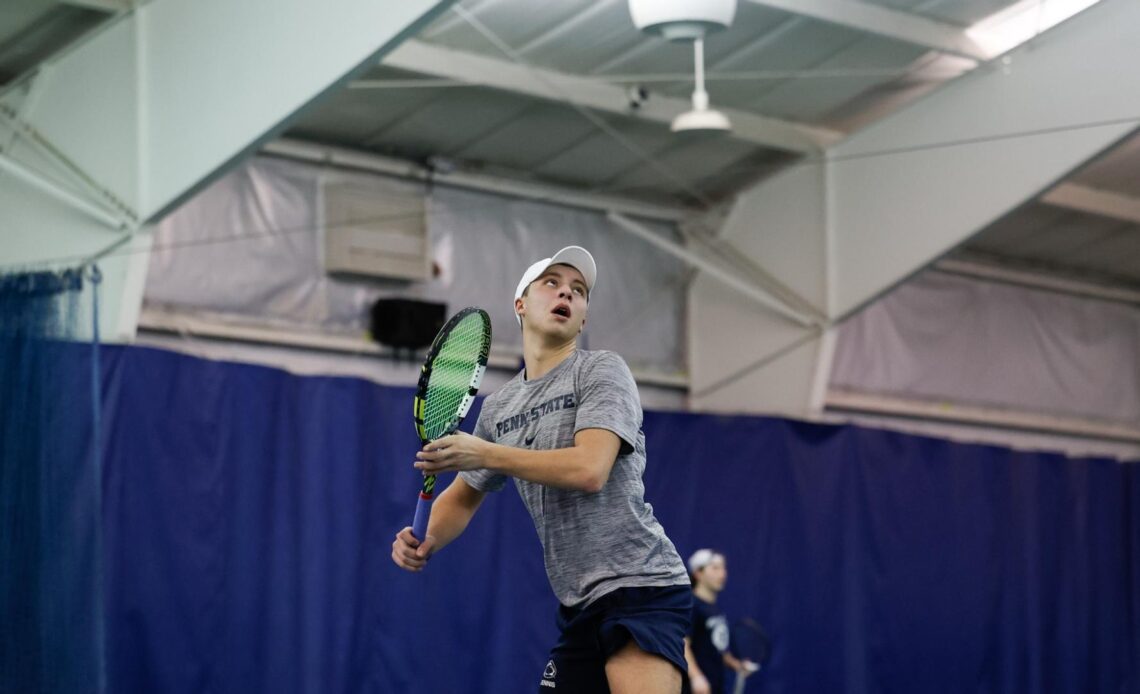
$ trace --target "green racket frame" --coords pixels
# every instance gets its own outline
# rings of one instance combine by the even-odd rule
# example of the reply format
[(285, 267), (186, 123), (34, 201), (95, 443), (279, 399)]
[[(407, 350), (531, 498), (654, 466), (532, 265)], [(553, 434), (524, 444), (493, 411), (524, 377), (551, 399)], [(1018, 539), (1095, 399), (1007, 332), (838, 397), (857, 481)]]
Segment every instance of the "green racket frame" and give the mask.
[[(421, 445), (425, 446), (432, 441), (455, 432), (467, 414), (476, 396), (486, 368), (491, 341), (491, 327), (489, 315), (478, 307), (468, 307), (451, 317), (441, 329), (433, 341), (421, 370), (414, 402), (414, 421)], [(443, 368), (443, 363), (437, 366), (436, 361), (444, 352), (449, 340), (460, 324), (472, 319), (480, 321), (481, 325), (473, 345), (478, 351), (476, 355), (463, 354), (464, 361), (472, 360), (474, 364), (470, 374), (459, 385), (461, 396), (446, 421), (425, 422), (427, 414), (432, 414), (434, 402), (429, 402), (433, 374), (437, 368)], [(413, 525), (413, 534), (421, 541), (425, 538), (431, 503), (434, 498), (436, 475), (426, 475), (417, 504)]]

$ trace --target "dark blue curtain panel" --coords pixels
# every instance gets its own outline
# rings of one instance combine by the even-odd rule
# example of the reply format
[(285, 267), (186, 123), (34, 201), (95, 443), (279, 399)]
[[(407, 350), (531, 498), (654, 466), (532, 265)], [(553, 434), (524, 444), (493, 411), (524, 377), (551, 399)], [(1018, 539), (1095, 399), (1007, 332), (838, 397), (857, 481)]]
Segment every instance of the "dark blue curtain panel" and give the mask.
[[(389, 557), (393, 534), (408, 523), (420, 477), (411, 465), (418, 442), (412, 423), (412, 391), (349, 378), (299, 377), (271, 368), (209, 361), (153, 349), (125, 347), (104, 349), (106, 444), (105, 509), (109, 690), (114, 692), (223, 693), (423, 692), (437, 694), (535, 691), (555, 635), (554, 608), (533, 526), (513, 489), (489, 497), (466, 533), (415, 576), (396, 569)], [(1140, 482), (1135, 467), (1110, 461), (1011, 451), (852, 427), (813, 425), (777, 419), (649, 412), (644, 421), (648, 444), (647, 497), (683, 556), (703, 546), (721, 549), (728, 557), (729, 580), (721, 603), (732, 619), (753, 618), (770, 637), (771, 660), (748, 685), (749, 693), (1137, 692), (1140, 667)]]
[(79, 305), (85, 269), (64, 271), (0, 274), (0, 694), (75, 694), (104, 691), (102, 640), (105, 633), (99, 577), (99, 501), (98, 446), (91, 440), (98, 423), (98, 343), (85, 336), (79, 325), (92, 319), (81, 315)]

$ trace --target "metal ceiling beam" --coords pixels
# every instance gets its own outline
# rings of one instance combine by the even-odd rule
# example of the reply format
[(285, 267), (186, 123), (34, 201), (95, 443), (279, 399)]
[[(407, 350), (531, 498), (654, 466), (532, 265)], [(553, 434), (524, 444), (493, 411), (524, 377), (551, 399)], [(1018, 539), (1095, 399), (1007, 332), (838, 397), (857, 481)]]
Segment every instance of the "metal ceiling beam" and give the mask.
[(47, 194), (66, 205), (82, 212), (112, 229), (133, 229), (132, 221), (123, 218), (57, 183), (18, 161), (0, 152), (0, 170), (11, 174), (34, 188)]
[(834, 389), (826, 394), (826, 408), (834, 410), (957, 423), (996, 429), (1035, 431), (1051, 434), (1134, 442), (1140, 442), (1140, 427), (1069, 417), (966, 404), (948, 403), (940, 400), (936, 402), (871, 393)]
[(1140, 291), (1124, 287), (1113, 287), (1055, 274), (1048, 274), (994, 264), (990, 262), (979, 262), (967, 259), (953, 258), (945, 258), (935, 263), (933, 267), (938, 271), (980, 279), (996, 281), (1050, 291), (1075, 296), (1140, 305)]
[(1041, 198), (1041, 202), (1053, 206), (1097, 215), (1140, 225), (1140, 198), (1125, 194), (1102, 190), (1074, 183), (1064, 183), (1052, 189)]
[(518, 52), (523, 55), (532, 54), (554, 41), (574, 32), (596, 17), (608, 11), (614, 0), (596, 0), (592, 5), (538, 35), (518, 48)]
[(1036, 199), (1069, 174), (1135, 132), (1140, 124), (1140, 73), (1118, 69), (1140, 60), (1140, 45), (1118, 29), (1140, 22), (1140, 2), (1102, 2), (1051, 31), (1047, 38), (1018, 47), (1008, 54), (1008, 69), (979, 69), (865, 128), (828, 152), (828, 199), (833, 247), (832, 317), (839, 320), (1025, 202)]
[[(0, 258), (5, 265), (48, 264), (105, 252), (107, 227), (145, 228), (287, 125), (293, 116), (362, 65), (375, 63), (381, 53), (419, 30), (448, 6), (448, 0), (418, 0), (389, 4), (366, 0), (329, 0), (323, 3), (273, 0), (142, 0), (127, 2), (99, 2), (93, 6), (116, 13), (113, 21), (42, 66), (27, 82), (0, 94), (0, 138), (10, 128), (15, 135), (4, 149), (4, 175), (0, 177), (0, 204), (6, 228)], [(113, 340), (130, 339), (134, 332), (147, 268), (147, 237), (141, 233), (130, 251), (103, 257), (103, 297), (108, 310), (100, 314), (102, 333)]]
[[(1140, 2), (1101, 2), (1050, 31), (1047, 36), (1011, 50), (1001, 64), (978, 69), (864, 127), (827, 151), (825, 159), (788, 167), (739, 195), (721, 235), (750, 260), (823, 310), (832, 322), (840, 321), (1028, 201), (1035, 200), (1098, 155), (1129, 137), (1140, 125), (1140, 72), (1119, 68), (1140, 61), (1140, 46), (1124, 28), (1140, 24)], [(690, 294), (690, 314), (694, 321), (688, 347), (693, 392), (701, 393), (750, 365), (752, 356), (733, 346), (763, 340), (784, 326), (745, 314), (748, 305), (699, 275)], [(776, 406), (793, 414), (810, 409), (813, 375), (807, 346), (762, 369), (746, 373), (711, 398), (696, 401), (694, 405), (757, 412)], [(783, 405), (765, 398), (771, 392), (781, 392)], [(827, 356), (822, 344), (813, 354)]]
[(373, 153), (315, 144), (293, 139), (282, 139), (263, 146), (262, 152), (269, 155), (318, 164), (367, 171), (409, 180), (426, 181), (464, 189), (503, 194), (530, 200), (598, 211), (615, 211), (645, 219), (679, 222), (693, 214), (690, 209), (664, 204), (651, 203), (543, 184), (462, 171), (443, 173), (431, 170), (417, 163)]
[(60, 4), (65, 5), (97, 10), (112, 13), (124, 12), (132, 9), (135, 3), (134, 0), (58, 0)]
[(694, 253), (686, 247), (663, 238), (653, 231), (624, 215), (617, 212), (612, 212), (606, 217), (618, 227), (684, 262), (690, 266), (705, 273), (732, 289), (798, 325), (806, 327), (822, 327), (822, 321), (812, 316), (807, 315), (789, 306), (763, 288), (747, 281)]
[[(629, 109), (627, 91), (621, 86), (584, 77), (521, 64), (474, 53), (449, 49), (410, 39), (382, 59), (384, 65), (427, 75), (579, 106), (629, 117), (667, 124), (676, 116), (691, 109), (690, 101), (653, 94), (637, 111)], [(733, 137), (758, 145), (807, 154), (816, 153), (841, 139), (844, 135), (836, 131), (729, 109), (721, 109), (733, 122)]]
[[(307, 3), (282, 3), (277, 0), (249, 0), (235, 4), (225, 0), (165, 0), (146, 2), (53, 63), (35, 110), (25, 120), (58, 153), (136, 212), (143, 222), (162, 216), (237, 159), (268, 139), (302, 108), (363, 64), (372, 62), (447, 7), (446, 0), (419, 0), (400, 4), (398, 12), (369, 0), (335, 0), (318, 8)], [(320, 50), (313, 48), (313, 37), (336, 36), (337, 40)], [(210, 42), (183, 41), (179, 37), (210, 34)], [(344, 24), (343, 17), (354, 17), (357, 21)]]
[(984, 62), (992, 58), (995, 54), (981, 46), (966, 34), (965, 30), (959, 27), (872, 4), (847, 0), (748, 0), (756, 4), (804, 16), (952, 54)]

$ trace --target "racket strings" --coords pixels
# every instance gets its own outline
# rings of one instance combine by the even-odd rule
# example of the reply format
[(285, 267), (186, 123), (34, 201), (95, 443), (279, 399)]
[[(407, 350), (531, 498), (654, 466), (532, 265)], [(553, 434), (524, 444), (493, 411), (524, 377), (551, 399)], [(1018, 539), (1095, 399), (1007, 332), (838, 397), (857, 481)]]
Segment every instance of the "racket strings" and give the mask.
[(459, 322), (446, 337), (433, 361), (424, 399), (423, 422), (426, 439), (433, 440), (449, 432), (464, 400), (468, 396), (474, 374), (481, 364), (480, 359), (486, 355), (489, 327), (480, 315), (472, 314)]

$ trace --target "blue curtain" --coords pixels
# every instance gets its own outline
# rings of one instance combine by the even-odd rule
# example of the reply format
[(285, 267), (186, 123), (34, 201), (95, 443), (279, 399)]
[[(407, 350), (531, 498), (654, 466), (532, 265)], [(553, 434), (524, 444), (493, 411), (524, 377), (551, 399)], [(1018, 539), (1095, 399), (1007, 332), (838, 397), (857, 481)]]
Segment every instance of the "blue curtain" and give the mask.
[(98, 427), (98, 339), (81, 346), (71, 341), (79, 336), (79, 302), (84, 269), (0, 275), (0, 558), (0, 692), (13, 694), (94, 692), (103, 690), (102, 641), (106, 631), (101, 619), (98, 463), (99, 447), (91, 440)]
[[(417, 576), (397, 570), (388, 559), (393, 532), (410, 522), (417, 488), (410, 391), (346, 378), (297, 377), (270, 368), (205, 361), (156, 349), (107, 347), (104, 352), (107, 425), (105, 503), (109, 689), (118, 692), (534, 692), (554, 636), (553, 608), (533, 527), (513, 490), (489, 498), (466, 533)], [(708, 545), (728, 554), (729, 580), (722, 604), (733, 619), (753, 618), (770, 636), (771, 661), (748, 685), (751, 692), (1140, 692), (1140, 477), (1132, 465), (971, 445), (852, 427), (813, 425), (776, 419), (648, 413), (645, 422), (650, 464), (646, 479), (648, 499), (683, 554)]]
[(657, 414), (646, 419), (646, 433), (655, 453), (667, 452), (669, 469), (656, 468), (649, 489), (673, 538), (686, 549), (709, 544), (726, 550), (730, 576), (722, 602), (730, 615), (758, 619), (772, 638), (771, 660), (754, 687), (764, 692), (1140, 692), (1140, 476), (1135, 465), (973, 445), (849, 426), (817, 425), (773, 419)]

